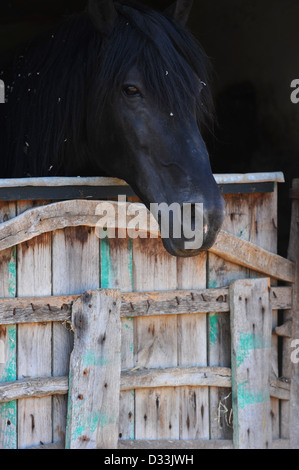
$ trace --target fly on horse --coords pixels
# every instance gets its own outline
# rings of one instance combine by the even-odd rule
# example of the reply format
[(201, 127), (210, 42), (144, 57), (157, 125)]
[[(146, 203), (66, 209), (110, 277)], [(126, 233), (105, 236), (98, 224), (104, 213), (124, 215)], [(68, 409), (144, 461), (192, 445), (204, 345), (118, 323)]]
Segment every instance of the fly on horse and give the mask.
[(194, 208), (200, 203), (203, 208), (204, 237), (202, 247), (186, 251), (184, 236), (164, 238), (163, 243), (168, 252), (176, 256), (193, 256), (212, 246), (224, 219), (224, 202), (212, 173), (207, 150), (201, 134), (204, 126), (208, 126), (212, 115), (212, 101), (209, 83), (207, 57), (195, 39), (185, 27), (192, 4), (191, 0), (178, 0), (163, 13), (155, 11), (146, 6), (130, 0), (89, 0), (85, 11), (65, 19), (50, 32), (32, 42), (16, 62), (7, 98), (4, 120), (0, 133), (1, 161), (0, 177), (59, 176), (113, 176), (126, 180), (145, 205), (165, 203), (169, 206), (175, 202), (182, 207), (188, 202)]

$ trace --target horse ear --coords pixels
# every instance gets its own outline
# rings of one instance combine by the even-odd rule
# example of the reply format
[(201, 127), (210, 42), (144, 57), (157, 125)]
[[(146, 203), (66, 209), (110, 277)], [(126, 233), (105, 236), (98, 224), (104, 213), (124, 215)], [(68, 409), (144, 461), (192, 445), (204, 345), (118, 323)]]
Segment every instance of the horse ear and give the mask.
[(193, 4), (193, 0), (178, 0), (168, 8), (165, 12), (168, 15), (172, 17), (179, 23), (183, 26), (185, 26), (188, 20), (191, 10)]
[(88, 12), (91, 19), (96, 28), (99, 32), (105, 36), (109, 34), (113, 27), (117, 17), (117, 13), (114, 4), (113, 0), (88, 0)]

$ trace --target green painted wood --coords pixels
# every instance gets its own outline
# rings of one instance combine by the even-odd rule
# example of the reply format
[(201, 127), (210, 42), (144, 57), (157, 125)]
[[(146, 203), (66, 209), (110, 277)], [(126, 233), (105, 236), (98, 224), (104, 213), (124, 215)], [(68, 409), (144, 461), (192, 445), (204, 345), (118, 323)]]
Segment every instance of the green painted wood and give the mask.
[(98, 448), (113, 449), (117, 448), (118, 436), (119, 406), (120, 375), (121, 361), (120, 353), (121, 343), (120, 318), (120, 308), (121, 300), (119, 291), (99, 289), (94, 291), (88, 291), (77, 299), (73, 307), (72, 323), (74, 330), (74, 348), (71, 355), (70, 364), (68, 412), (66, 442), (66, 449), (94, 449)]
[[(16, 380), (17, 330), (16, 325), (7, 325), (9, 326), (0, 325), (0, 339), (1, 353), (0, 362), (0, 382)], [(0, 404), (0, 449), (17, 449), (17, 401), (13, 401)], [(0, 253), (0, 297), (16, 297), (16, 248), (12, 247)], [(14, 203), (0, 203), (0, 217), (1, 221), (7, 220), (15, 216), (16, 211)]]
[(230, 310), (232, 365), (232, 386), (234, 431), (233, 435), (234, 447), (240, 449), (257, 449), (270, 448), (272, 443), (272, 434), (271, 411), (269, 378), (270, 378), (271, 341), (272, 325), (272, 311), (270, 299), (270, 280), (266, 278), (250, 279), (234, 281), (230, 286)]
[[(109, 288), (118, 288), (122, 291), (129, 292), (133, 290), (133, 270), (132, 247), (132, 240), (126, 236), (125, 231), (119, 231), (120, 237), (115, 239), (109, 238), (102, 239), (100, 243), (101, 263), (101, 287), (106, 289)], [(135, 390), (121, 392), (120, 399), (119, 439), (135, 439)], [(134, 342), (133, 338), (134, 328), (134, 319), (130, 317), (121, 318), (121, 335), (122, 339), (121, 354), (121, 365), (122, 369), (126, 369), (134, 367)]]

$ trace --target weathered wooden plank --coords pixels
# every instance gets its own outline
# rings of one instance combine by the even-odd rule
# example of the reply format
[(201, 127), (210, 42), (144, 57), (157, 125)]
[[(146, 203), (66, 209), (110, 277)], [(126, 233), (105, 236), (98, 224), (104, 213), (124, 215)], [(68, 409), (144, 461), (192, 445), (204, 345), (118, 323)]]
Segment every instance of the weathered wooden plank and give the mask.
[(270, 378), (270, 396), (277, 399), (282, 400), (290, 400), (290, 383), (279, 379), (274, 378)]
[(0, 324), (5, 325), (5, 324), (32, 323), (58, 321), (69, 321), (71, 317), (72, 304), (79, 296), (46, 296), (42, 297), (16, 298), (15, 299), (5, 298), (0, 299)]
[(181, 440), (175, 439), (171, 440), (165, 439), (159, 440), (125, 440), (119, 441), (118, 449), (122, 450), (129, 449), (131, 450), (136, 449), (147, 449), (155, 451), (159, 449), (168, 450), (180, 450), (185, 451), (189, 449), (212, 449), (233, 449), (233, 440), (208, 440), (204, 439), (196, 440)]
[(145, 388), (170, 387), (181, 387), (185, 386), (192, 387), (200, 387), (214, 386), (231, 387), (231, 370), (228, 368), (206, 367), (185, 367), (182, 366), (173, 368), (137, 370), (122, 371), (121, 376), (121, 382), (120, 386), (121, 390), (127, 390)]
[[(180, 450), (184, 451), (188, 449), (201, 449), (206, 450), (229, 449), (234, 449), (232, 440), (171, 440), (123, 440), (119, 442), (118, 449), (143, 449), (156, 450), (160, 449), (169, 450)], [(273, 441), (272, 446), (273, 449), (290, 449), (290, 440), (286, 439), (278, 439)]]
[[(178, 365), (182, 367), (187, 366), (207, 366), (207, 314), (190, 313), (189, 315), (178, 315)], [(209, 392), (208, 388), (191, 387), (189, 383), (188, 385), (179, 389), (180, 397), (180, 439), (205, 439), (209, 438)], [(178, 288), (191, 290), (195, 288), (199, 289), (206, 287), (206, 269), (207, 253), (203, 253), (199, 256), (191, 258), (177, 259), (177, 276)], [(177, 294), (174, 299), (177, 307), (181, 307), (181, 298)], [(192, 291), (189, 298), (192, 304), (195, 302), (195, 297)], [(226, 299), (220, 295), (217, 298), (219, 302)], [(202, 300), (207, 300), (203, 293), (200, 296)]]
[[(285, 314), (284, 321), (292, 320), (292, 338), (284, 338), (283, 351), (283, 375), (291, 380), (291, 394), (289, 406), (283, 404), (282, 410), (283, 422), (283, 437), (290, 437), (292, 448), (299, 449), (299, 377), (298, 356), (297, 352), (299, 335), (299, 199), (292, 199), (292, 211), (290, 233), (288, 252), (288, 258), (294, 262), (296, 266), (294, 290), (293, 291), (293, 308)], [(295, 192), (299, 190), (299, 179), (294, 179), (292, 183), (292, 188)], [(286, 432), (286, 427), (288, 427), (289, 433)]]
[[(122, 294), (122, 298), (121, 315), (142, 316), (181, 314), (206, 313), (211, 311), (222, 312), (229, 312), (228, 292), (228, 288), (216, 289), (195, 289), (194, 287), (190, 289), (167, 291), (141, 292), (143, 293), (135, 292)], [(198, 258), (197, 263), (201, 264)], [(195, 279), (193, 277), (193, 283)]]
[[(51, 295), (52, 282), (51, 275), (51, 233), (45, 233), (33, 240), (28, 241), (18, 247), (17, 252), (17, 292), (21, 297), (41, 295)], [(18, 369), (17, 378), (29, 377), (51, 376), (52, 370), (52, 328), (50, 323), (27, 324), (18, 325)], [(24, 448), (35, 445), (41, 442), (52, 442), (52, 401), (50, 397), (19, 399), (18, 404), (18, 448)], [(19, 214), (31, 207), (35, 203), (30, 201), (25, 201), (17, 203), (17, 210)]]
[[(277, 206), (278, 192), (277, 183), (274, 183), (274, 192), (265, 194), (253, 194), (248, 197), (248, 202), (250, 210), (252, 221), (249, 241), (273, 253), (277, 253), (277, 237), (278, 221)], [(278, 356), (279, 352), (278, 341), (278, 336), (273, 332), (278, 322), (278, 313), (272, 304), (272, 326), (271, 371), (270, 376), (273, 378), (279, 378), (279, 360)], [(280, 437), (280, 405), (278, 399), (271, 397), (272, 438), (276, 439)], [(263, 277), (263, 274), (251, 271), (249, 277), (254, 278)], [(277, 284), (277, 280), (271, 279), (272, 288)], [(279, 299), (273, 299), (274, 295), (271, 295), (271, 301)], [(290, 301), (292, 305), (292, 295)], [(279, 301), (278, 306), (279, 309)]]
[(273, 278), (287, 282), (294, 283), (295, 279), (295, 267), (293, 262), (259, 247), (256, 245), (221, 230), (216, 241), (212, 248), (209, 251), (221, 257), (226, 260), (256, 271)]
[[(116, 288), (130, 292), (133, 288), (132, 240), (126, 236), (126, 231), (118, 231), (118, 238), (108, 238), (101, 240), (101, 288)], [(135, 395), (133, 390), (128, 391), (123, 391), (120, 395), (119, 426), (119, 437), (126, 439), (134, 439), (135, 433)], [(121, 324), (121, 365), (122, 369), (131, 368), (134, 366), (134, 340), (133, 336), (134, 328), (134, 321), (127, 308), (122, 317)]]
[[(112, 228), (116, 227), (126, 229), (131, 219), (134, 219), (136, 213), (129, 215), (126, 211), (124, 218), (122, 212), (127, 209), (129, 202), (124, 205), (120, 205), (115, 201), (99, 201), (77, 200), (71, 200), (69, 201), (62, 201), (31, 209), (16, 217), (11, 221), (4, 222), (0, 226), (0, 251), (12, 246), (32, 239), (41, 234), (69, 227), (87, 226), (92, 227), (100, 226), (101, 212), (99, 208), (104, 207), (106, 211), (108, 202), (111, 211), (106, 222), (108, 226)], [(143, 204), (139, 203), (134, 203), (134, 210), (142, 211), (145, 215), (144, 222), (144, 226), (139, 227), (141, 230), (150, 232), (157, 237), (159, 234), (159, 227), (153, 216), (147, 210)]]
[[(230, 322), (230, 317), (217, 311), (209, 314), (209, 334), (208, 338), (209, 344), (209, 366), (218, 366), (231, 367), (231, 355)], [(233, 430), (231, 420), (232, 408), (232, 396), (231, 392), (224, 388), (220, 389), (215, 387), (210, 387), (211, 439), (231, 439)], [(232, 196), (230, 195), (225, 197), (226, 207), (226, 216), (222, 229), (238, 237), (248, 240), (250, 236), (251, 218), (247, 195)], [(208, 253), (208, 288), (228, 286), (232, 280), (246, 278), (249, 274), (247, 269), (236, 264), (230, 262), (210, 252)]]
[[(219, 288), (217, 289), (202, 289), (143, 292), (124, 292), (120, 295), (122, 300), (120, 314), (121, 318), (132, 318), (141, 316), (164, 315), (175, 315), (184, 314), (188, 315), (212, 312), (229, 312), (229, 288)], [(72, 304), (80, 295), (66, 295), (35, 297), (0, 298), (0, 325), (47, 322), (69, 322), (71, 318)], [(292, 305), (292, 287), (273, 287), (270, 292), (272, 309), (290, 309)], [(127, 282), (131, 277), (123, 277), (123, 283), (116, 282), (116, 287), (122, 285), (127, 290)], [(281, 335), (283, 325), (275, 328), (276, 334)], [(123, 264), (119, 263), (119, 270)], [(113, 270), (114, 276), (117, 271)], [(132, 268), (131, 264), (127, 267)]]
[[(126, 186), (129, 185), (123, 180), (117, 178), (105, 177), (39, 177), (37, 178), (0, 179), (0, 188), (21, 187), (26, 187), (47, 186), (51, 187), (64, 186)], [(260, 172), (262, 173), (232, 174), (214, 174), (217, 184), (257, 183), (264, 182), (284, 182), (284, 175), (280, 172)]]
[[(53, 294), (58, 295), (69, 294), (80, 295), (88, 289), (95, 289), (99, 287), (99, 241), (95, 234), (95, 229), (87, 227), (70, 227), (63, 230), (58, 230), (53, 233), (52, 252), (52, 260)], [(68, 325), (55, 322), (53, 325), (53, 355), (52, 374), (56, 376), (69, 374), (69, 368), (70, 354), (73, 347), (73, 334)], [(57, 395), (53, 397), (53, 441), (65, 440), (66, 421), (67, 413), (67, 397)]]
[[(212, 386), (217, 387), (231, 388), (231, 368), (203, 367), (180, 367), (175, 368), (151, 369), (140, 370), (136, 369), (125, 370), (121, 371), (120, 392), (126, 392), (134, 389), (147, 388), (172, 387), (194, 387), (199, 388)], [(68, 376), (57, 376), (55, 377), (47, 377), (27, 378), (14, 381), (4, 382), (0, 383), (0, 402), (9, 402), (20, 398), (37, 397), (52, 395), (66, 395), (69, 389), (69, 380)], [(281, 400), (290, 400), (290, 382), (271, 378), (270, 381), (270, 395)]]
[(234, 427), (234, 448), (266, 448), (271, 447), (272, 437), (272, 431), (269, 383), (270, 369), (271, 347), (272, 315), (269, 294), (269, 279), (246, 280), (233, 281), (230, 288), (231, 318), (232, 365), (232, 380)]
[[(0, 321), (0, 345), (1, 349), (0, 368), (0, 382), (16, 379), (17, 339), (17, 327), (13, 323), (8, 326), (1, 325)], [(16, 401), (0, 405), (0, 449), (17, 449), (17, 405)], [(6, 249), (0, 253), (0, 295), (3, 297), (14, 297), (16, 294), (16, 247)], [(0, 203), (0, 220), (2, 222), (16, 216), (16, 208), (15, 203)]]
[(288, 319), (286, 322), (279, 326), (275, 327), (274, 331), (277, 336), (279, 336), (287, 338), (291, 338), (292, 336), (292, 320)]
[[(179, 438), (179, 391), (175, 387), (135, 390), (135, 439)], [(156, 317), (140, 317), (136, 319), (135, 338), (135, 366), (152, 368), (157, 367), (177, 366), (178, 333), (176, 316), (163, 315)], [(144, 239), (138, 238), (133, 240), (134, 290), (139, 291), (177, 289), (177, 269), (176, 258), (168, 254), (164, 248), (160, 239)]]
[(70, 383), (66, 448), (116, 448), (118, 440), (119, 400), (121, 359), (120, 355), (121, 341), (121, 332), (119, 311), (120, 307), (120, 297), (118, 291), (99, 290), (95, 291), (88, 291), (76, 301), (73, 308), (74, 344), (70, 362)]
[(39, 398), (57, 394), (62, 395), (67, 394), (69, 388), (67, 375), (64, 377), (59, 377), (27, 378), (9, 382), (0, 383), (0, 402), (3, 403), (9, 402), (23, 398), (31, 398), (29, 397)]

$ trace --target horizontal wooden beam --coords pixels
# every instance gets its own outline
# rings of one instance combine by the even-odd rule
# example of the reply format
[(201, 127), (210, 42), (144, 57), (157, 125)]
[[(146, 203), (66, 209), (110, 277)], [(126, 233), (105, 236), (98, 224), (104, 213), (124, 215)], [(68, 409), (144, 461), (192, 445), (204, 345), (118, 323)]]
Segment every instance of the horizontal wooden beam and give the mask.
[(222, 367), (172, 367), (174, 368), (149, 369), (122, 371), (121, 376), (121, 383), (120, 390), (124, 391), (143, 388), (172, 387), (183, 386), (206, 386), (231, 387), (231, 369)]
[[(134, 450), (142, 449), (157, 450), (161, 449), (164, 450), (183, 450), (181, 451), (201, 449), (205, 450), (228, 449), (234, 449), (233, 441), (224, 439), (218, 440), (165, 440), (124, 440), (120, 439), (118, 442), (118, 449), (123, 450), (127, 449)], [(277, 439), (272, 441), (271, 449), (290, 449), (290, 440), (286, 439)]]
[(71, 318), (72, 306), (73, 302), (79, 297), (74, 295), (67, 296), (55, 296), (39, 297), (17, 298), (0, 298), (0, 325), (25, 323), (48, 322), (54, 321), (59, 322), (69, 321)]
[[(170, 367), (172, 368), (142, 369), (121, 370), (120, 391), (125, 391), (144, 388), (190, 386), (206, 387), (207, 386), (231, 388), (232, 384), (231, 379), (231, 369), (222, 367)], [(0, 383), (0, 403), (11, 401), (24, 398), (38, 398), (53, 395), (63, 395), (68, 393), (69, 385), (69, 380), (68, 376), (58, 376), (60, 377), (26, 378), (9, 382)], [(285, 382), (278, 379), (270, 379), (270, 396), (284, 400), (288, 400), (290, 393), (290, 382)]]
[[(118, 450), (136, 450), (140, 449), (157, 450), (172, 450), (212, 449), (232, 449), (234, 448), (232, 440), (223, 440), (225, 439), (217, 440), (165, 440), (139, 440), (129, 439), (131, 440), (120, 439), (118, 442)], [(59, 442), (44, 444), (29, 448), (32, 450), (38, 450), (49, 449), (53, 450), (65, 448), (63, 441)], [(290, 440), (286, 439), (276, 439), (272, 441), (271, 449), (290, 449)]]
[(9, 382), (0, 383), (0, 402), (4, 403), (23, 398), (39, 398), (51, 395), (62, 395), (67, 394), (69, 389), (67, 376), (58, 377), (32, 378), (27, 378)]
[[(224, 288), (145, 292), (137, 292), (121, 293), (121, 303), (120, 317), (134, 317), (156, 315), (163, 315), (180, 314), (229, 312), (229, 287)], [(63, 296), (30, 297), (22, 298), (0, 298), (0, 325), (45, 322), (70, 322), (72, 309), (72, 305), (79, 295), (67, 295)], [(290, 309), (292, 306), (292, 287), (272, 287), (270, 295), (273, 310), (282, 309)]]
[[(0, 179), (0, 188), (23, 187), (41, 187), (74, 186), (125, 186), (129, 185), (123, 180), (117, 178), (105, 177), (37, 177), (35, 178)], [(250, 183), (273, 182), (278, 182), (283, 183), (285, 180), (282, 172), (260, 172), (256, 173), (236, 174), (214, 174), (214, 178), (218, 184), (235, 184)]]

